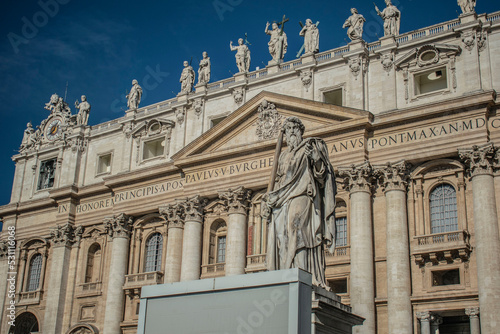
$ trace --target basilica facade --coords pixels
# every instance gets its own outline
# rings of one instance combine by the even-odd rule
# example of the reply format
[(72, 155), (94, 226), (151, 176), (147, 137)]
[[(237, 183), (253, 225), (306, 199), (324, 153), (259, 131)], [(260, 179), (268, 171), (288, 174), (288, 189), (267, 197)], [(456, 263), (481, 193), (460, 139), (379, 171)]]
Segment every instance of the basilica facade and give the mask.
[(479, 15), (472, 11), (452, 20), (405, 34), (390, 34), (370, 44), (356, 38), (346, 46), (318, 53), (311, 52), (293, 61), (272, 63), (263, 69), (239, 73), (228, 79), (211, 83), (204, 82), (170, 100), (146, 106), (134, 105), (120, 118), (90, 127), (73, 116), (63, 100), (55, 97), (46, 105), (48, 116), (36, 131), (28, 129), (19, 153), (13, 157), (16, 167), (10, 204), (0, 207), (4, 224), (0, 239), (0, 333), (127, 334), (137, 332), (140, 293), (143, 286), (266, 271), (267, 224), (261, 216), (261, 202), (269, 183), (279, 129), (286, 117), (297, 116), (305, 125), (304, 136), (324, 139), (336, 176), (336, 250), (326, 254), (326, 276), (329, 286), (365, 323), (354, 328), (354, 333), (429, 333), (437, 328), (442, 333), (496, 333), (500, 308), (500, 118), (497, 95), (500, 82), (500, 12)]

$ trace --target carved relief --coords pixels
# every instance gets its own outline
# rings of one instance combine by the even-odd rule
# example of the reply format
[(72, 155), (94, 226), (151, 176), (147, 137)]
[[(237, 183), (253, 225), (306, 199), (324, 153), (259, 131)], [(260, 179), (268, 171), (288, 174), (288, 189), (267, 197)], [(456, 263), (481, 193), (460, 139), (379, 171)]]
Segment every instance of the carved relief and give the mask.
[(235, 189), (229, 189), (225, 192), (219, 192), (219, 198), (223, 200), (225, 204), (228, 208), (228, 213), (230, 214), (237, 213), (246, 215), (249, 207), (251, 195), (251, 190), (247, 189), (242, 186)]
[(281, 127), (283, 117), (279, 114), (274, 104), (264, 100), (258, 108), (258, 113), (257, 126), (256, 133), (259, 139), (264, 140), (271, 139), (277, 137), (279, 131)]
[[(72, 223), (67, 223), (63, 225), (58, 225), (50, 231), (51, 237), (51, 241), (54, 247), (66, 246), (70, 246), (76, 241), (75, 236), (75, 229)], [(81, 232), (80, 235), (81, 237)]]
[(113, 238), (119, 237), (126, 238), (130, 238), (131, 230), (133, 222), (133, 218), (122, 213), (118, 215), (110, 217), (104, 219), (104, 223), (109, 235)]
[(311, 69), (307, 69), (300, 72), (300, 77), (303, 85), (306, 89), (307, 92), (310, 86), (312, 82), (312, 79), (313, 73)]
[(185, 206), (181, 199), (176, 202), (177, 203), (167, 205), (159, 208), (160, 215), (167, 221), (168, 228), (183, 228), (185, 219)]
[(182, 124), (184, 121), (186, 111), (184, 106), (176, 108), (175, 109), (175, 113), (176, 119), (179, 124)]
[(198, 118), (199, 118), (202, 112), (204, 104), (204, 100), (202, 99), (195, 99), (193, 103), (193, 108)]
[(188, 221), (193, 221), (202, 222), (203, 218), (203, 209), (204, 207), (207, 203), (207, 199), (203, 198), (198, 195), (195, 196), (187, 199), (186, 200), (183, 204), (185, 212), (185, 220)]
[(467, 31), (469, 32), (464, 32), (462, 36), (462, 41), (464, 45), (465, 48), (469, 51), (470, 51), (474, 48), (475, 42), (475, 33), (472, 31)]
[(349, 67), (352, 73), (356, 78), (357, 81), (357, 76), (358, 76), (362, 68), (361, 58), (359, 57), (355, 57), (357, 58), (352, 58), (348, 60)]
[(372, 167), (368, 161), (358, 165), (352, 165), (349, 167), (338, 167), (338, 172), (339, 176), (344, 178), (344, 188), (352, 193), (352, 192), (361, 191), (371, 192), (373, 187), (373, 171)]
[(389, 163), (385, 166), (374, 167), (374, 174), (379, 177), (381, 181), (385, 191), (397, 190), (401, 190), (405, 191), (408, 184), (409, 177), (408, 173), (409, 169), (409, 164), (404, 161), (401, 161), (396, 163)]
[(417, 64), (421, 67), (438, 63), (440, 57), (438, 49), (434, 46), (432, 45), (426, 45), (418, 49), (417, 54)]
[(478, 51), (481, 52), (485, 50), (487, 45), (487, 32), (484, 30), (480, 30), (482, 31), (477, 31), (477, 39)]
[(381, 63), (385, 71), (389, 73), (391, 70), (393, 66), (394, 55), (391, 53), (390, 53), (382, 56)]
[(235, 88), (232, 93), (234, 100), (234, 102), (238, 105), (239, 105), (243, 102), (244, 92), (244, 88), (242, 87), (237, 87), (239, 88)]

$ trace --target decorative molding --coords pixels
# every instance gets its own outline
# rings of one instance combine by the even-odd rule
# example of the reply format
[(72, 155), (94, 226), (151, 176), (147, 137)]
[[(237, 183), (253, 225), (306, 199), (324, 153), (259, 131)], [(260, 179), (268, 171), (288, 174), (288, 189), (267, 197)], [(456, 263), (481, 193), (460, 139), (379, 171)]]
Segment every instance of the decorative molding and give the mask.
[(398, 190), (405, 191), (408, 184), (409, 176), (409, 169), (410, 165), (404, 161), (400, 161), (396, 163), (387, 163), (387, 165), (383, 166), (374, 167), (374, 174), (381, 179), (385, 192), (393, 190)]
[(256, 124), (257, 127), (256, 132), (257, 135), (260, 140), (267, 140), (272, 139), (277, 137), (282, 125), (283, 116), (279, 114), (276, 108), (275, 104), (271, 103), (264, 99), (258, 108), (258, 116)]
[(247, 189), (242, 186), (240, 186), (235, 189), (228, 189), (228, 191), (219, 191), (219, 198), (223, 200), (228, 209), (228, 214), (233, 214), (237, 213), (246, 215), (249, 207), (251, 195), (251, 190)]
[(479, 175), (493, 175), (493, 167), (497, 153), (495, 148), (492, 143), (488, 143), (480, 146), (475, 145), (471, 148), (463, 149), (458, 149), (459, 156), (462, 160), (466, 166), (471, 177)]
[(354, 164), (349, 167), (338, 167), (338, 175), (344, 178), (344, 182), (343, 187), (351, 193), (359, 191), (362, 191), (371, 193), (373, 188), (373, 169), (369, 162), (365, 160), (365, 162), (361, 164), (355, 165)]
[(133, 218), (122, 213), (118, 215), (110, 217), (104, 219), (104, 223), (109, 235), (113, 238), (119, 237), (124, 238), (129, 238), (130, 236), (133, 223)]

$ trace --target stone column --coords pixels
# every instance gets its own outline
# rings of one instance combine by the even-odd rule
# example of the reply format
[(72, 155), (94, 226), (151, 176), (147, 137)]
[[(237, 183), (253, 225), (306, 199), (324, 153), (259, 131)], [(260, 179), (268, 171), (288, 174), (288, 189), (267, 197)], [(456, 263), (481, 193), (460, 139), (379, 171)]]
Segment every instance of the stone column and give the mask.
[(374, 275), (373, 232), (371, 205), (372, 183), (372, 167), (367, 161), (365, 163), (347, 168), (339, 168), (339, 176), (344, 177), (344, 184), (346, 189), (350, 191), (350, 238), (353, 242), (350, 243), (351, 263), (350, 285), (354, 288), (350, 292), (351, 305), (354, 313), (365, 318), (363, 325), (353, 327), (353, 333), (376, 334), (375, 298)]
[(428, 311), (424, 311), (426, 312), (418, 312), (416, 315), (417, 317), (420, 321), (420, 334), (431, 334), (430, 322), (431, 320), (431, 313)]
[(160, 214), (163, 215), (167, 222), (168, 230), (167, 250), (165, 264), (165, 268), (164, 283), (171, 283), (180, 281), (181, 273), (182, 249), (183, 245), (184, 213), (184, 207), (181, 201), (177, 201), (176, 203), (160, 208)]
[(387, 279), (387, 294), (388, 312), (389, 334), (409, 334), (413, 333), (412, 319), (413, 321), (412, 307), (410, 299), (411, 291), (410, 265), (409, 242), (407, 218), (407, 201), (406, 197), (407, 179), (407, 164), (403, 161), (376, 168), (376, 174), (382, 178), (386, 202), (386, 235)]
[(106, 218), (104, 222), (112, 239), (112, 246), (106, 299), (104, 325), (103, 330), (103, 334), (114, 334), (121, 333), (120, 324), (123, 318), (124, 299), (125, 297), (123, 287), (125, 280), (125, 276), (127, 272), (127, 266), (129, 250), (129, 243), (133, 219), (123, 213), (116, 216)]
[(63, 225), (59, 225), (51, 231), (51, 243), (53, 248), (51, 256), (51, 263), (46, 298), (46, 306), (44, 320), (42, 327), (42, 333), (63, 333), (62, 324), (64, 315), (66, 294), (71, 248), (74, 241), (74, 228), (72, 224), (67, 223)]
[(226, 276), (245, 274), (246, 260), (247, 213), (251, 194), (251, 191), (241, 186), (233, 190), (231, 188), (226, 192), (219, 192), (219, 197), (224, 201), (228, 208), (228, 229), (227, 234), (225, 272)]
[(479, 311), (479, 307), (472, 307), (474, 308), (469, 308), (465, 309), (465, 313), (468, 317), (469, 315), (470, 323), (470, 333), (473, 334), (480, 334), (481, 332), (480, 328)]
[(185, 212), (185, 220), (182, 250), (182, 263), (180, 280), (183, 281), (192, 280), (196, 280), (200, 278), (202, 242), (202, 233), (203, 211), (206, 201), (198, 196), (186, 200), (184, 204)]
[(490, 143), (479, 147), (475, 146), (471, 149), (459, 149), (459, 155), (464, 161), (469, 170), (472, 184), (475, 245), (475, 251), (477, 262), (477, 272), (479, 296), (479, 305), (481, 312), (481, 332), (486, 333), (496, 333), (500, 324), (500, 320), (498, 316), (500, 312), (500, 244), (493, 172), (493, 162), (500, 157), (500, 152)]

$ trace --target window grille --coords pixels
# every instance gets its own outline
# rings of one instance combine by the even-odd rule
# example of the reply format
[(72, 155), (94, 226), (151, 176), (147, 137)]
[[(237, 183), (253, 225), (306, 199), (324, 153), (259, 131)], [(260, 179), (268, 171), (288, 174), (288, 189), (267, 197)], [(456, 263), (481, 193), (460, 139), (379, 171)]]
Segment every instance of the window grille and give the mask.
[(27, 291), (35, 291), (39, 288), (41, 272), (42, 264), (42, 256), (41, 254), (37, 254), (32, 257), (32, 258), (30, 262), (30, 266), (28, 280), (28, 284)]
[(431, 234), (458, 231), (457, 210), (456, 192), (453, 186), (446, 184), (441, 184), (432, 190), (430, 197), (431, 228)]
[(148, 240), (146, 244), (146, 258), (144, 272), (150, 272), (157, 271), (161, 270), (161, 263), (163, 244), (163, 236), (159, 233), (154, 233)]

